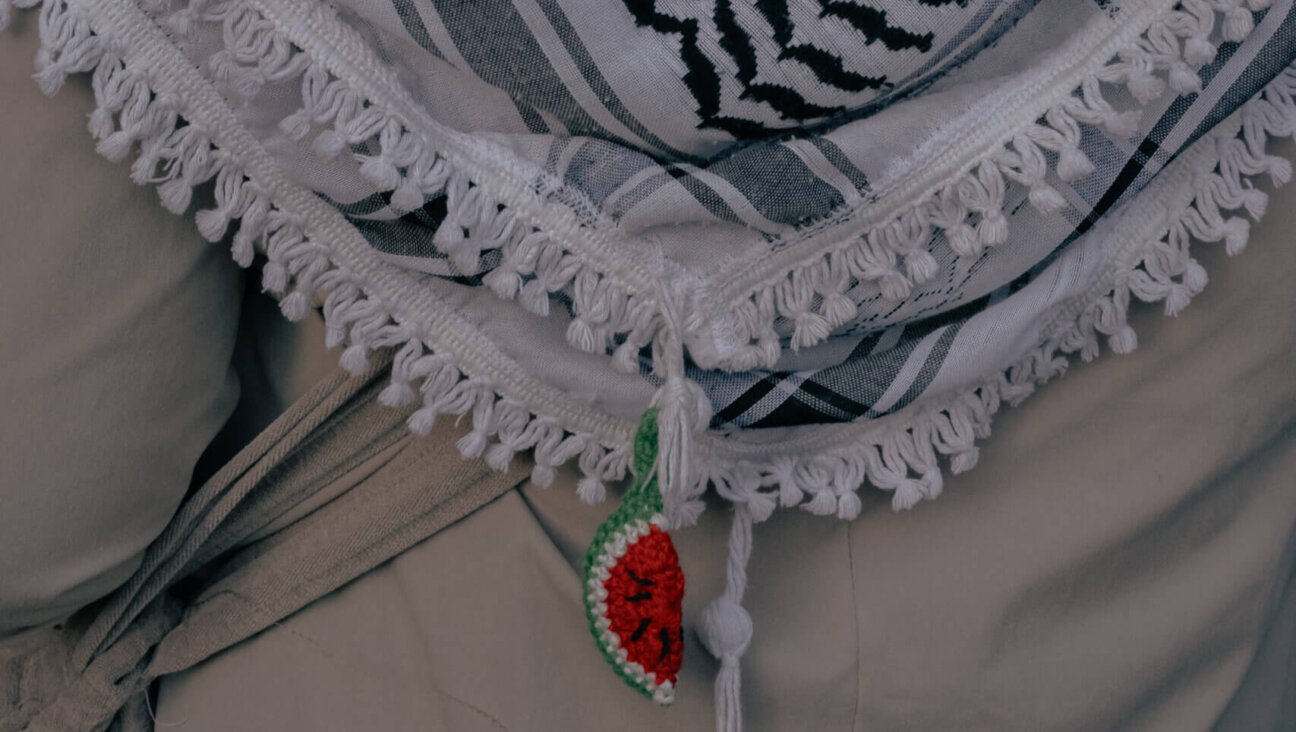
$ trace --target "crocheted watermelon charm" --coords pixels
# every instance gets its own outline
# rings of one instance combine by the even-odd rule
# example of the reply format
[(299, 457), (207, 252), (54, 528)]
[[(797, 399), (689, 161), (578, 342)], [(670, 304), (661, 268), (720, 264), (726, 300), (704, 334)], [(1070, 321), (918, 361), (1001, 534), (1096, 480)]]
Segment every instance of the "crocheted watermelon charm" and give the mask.
[(685, 581), (671, 537), (663, 528), (662, 501), (654, 469), (657, 455), (657, 409), (650, 409), (644, 414), (634, 441), (634, 482), (617, 509), (599, 527), (584, 557), (585, 605), (590, 628), (603, 655), (629, 685), (662, 705), (672, 702), (683, 650), (681, 608)]

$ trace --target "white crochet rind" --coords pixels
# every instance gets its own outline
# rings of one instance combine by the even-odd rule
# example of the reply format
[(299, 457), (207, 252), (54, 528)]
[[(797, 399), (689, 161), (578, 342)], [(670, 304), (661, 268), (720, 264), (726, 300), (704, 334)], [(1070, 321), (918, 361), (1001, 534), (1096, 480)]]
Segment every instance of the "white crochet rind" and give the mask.
[[(42, 41), (36, 78), (44, 92), (55, 93), (67, 74), (89, 72), (98, 106), (89, 121), (101, 154), (121, 160), (138, 144), (131, 179), (157, 185), (164, 206), (180, 214), (190, 206), (193, 186), (214, 182), (215, 207), (197, 212), (199, 229), (217, 239), (233, 221), (238, 225), (231, 239), (235, 260), (248, 267), (257, 251), (266, 257), (264, 281), (289, 319), (301, 318), (321, 296), (329, 346), (345, 346), (340, 361), (347, 370), (362, 372), (373, 349), (396, 348), (391, 382), (379, 398), (388, 405), (420, 403), (408, 421), (413, 432), (426, 434), (438, 415), (471, 416), (473, 430), (458, 443), (465, 457), (481, 457), (501, 471), (518, 451), (534, 451), (533, 481), (547, 486), (558, 466), (575, 458), (583, 475), (578, 491), (587, 502), (604, 498), (604, 483), (626, 475), (633, 422), (595, 413), (525, 374), (445, 305), (417, 286), (417, 280), (377, 260), (336, 210), (288, 182), (202, 78), (128, 0), (45, 0), (39, 16)], [(774, 446), (703, 436), (694, 447), (697, 465), (686, 501), (669, 517), (673, 526), (692, 522), (702, 507), (698, 498), (709, 485), (760, 522), (782, 505), (852, 519), (861, 510), (857, 489), (866, 483), (891, 492), (896, 510), (939, 495), (942, 489), (941, 455), (955, 474), (971, 469), (1001, 401), (1016, 404), (1067, 367), (1066, 354), (1097, 355), (1101, 333), (1115, 352), (1128, 352), (1138, 343), (1125, 318), (1130, 296), (1164, 303), (1168, 314), (1177, 313), (1206, 283), (1205, 271), (1188, 254), (1189, 239), (1224, 242), (1230, 255), (1244, 248), (1250, 227), (1238, 210), (1260, 218), (1267, 198), (1249, 182), (1263, 173), (1279, 184), (1290, 178), (1291, 164), (1264, 151), (1267, 136), (1296, 136), (1296, 73), (1293, 66), (1172, 163), (1189, 185), (1154, 185), (1145, 203), (1123, 213), (1122, 247), (1091, 292), (1056, 310), (1041, 342), (1004, 370), (951, 398), (920, 402), (878, 421), (810, 429)], [(35, 0), (16, 0), (17, 7), (35, 6)]]
[[(328, 158), (366, 142), (376, 153), (360, 156), (359, 172), (400, 210), (415, 209), (431, 196), (445, 195), (447, 214), (432, 243), (465, 274), (481, 274), (489, 289), (534, 313), (547, 314), (550, 294), (565, 290), (571, 295), (573, 316), (566, 333), (569, 345), (586, 352), (612, 353), (616, 369), (636, 374), (641, 348), (660, 345), (665, 299), (685, 299), (684, 341), (699, 366), (734, 371), (773, 367), (779, 355), (778, 318), (793, 323), (792, 349), (815, 345), (855, 318), (858, 307), (846, 293), (856, 282), (876, 282), (885, 298), (899, 300), (938, 269), (925, 244), (938, 230), (958, 256), (971, 258), (1006, 239), (1005, 192), (1012, 182), (1028, 187), (1030, 203), (1043, 212), (1056, 211), (1067, 204), (1045, 179), (1051, 171), (1065, 182), (1087, 176), (1094, 168), (1079, 148), (1082, 126), (1095, 125), (1126, 136), (1137, 130), (1140, 109), (1116, 110), (1103, 94), (1121, 86), (1142, 106), (1169, 89), (1181, 94), (1201, 90), (1197, 70), (1216, 56), (1210, 38), (1218, 25), (1225, 40), (1241, 40), (1251, 29), (1251, 11), (1265, 8), (1271, 0), (1155, 0), (1124, 11), (1123, 30), (1094, 47), (1091, 41), (1065, 53), (1059, 72), (1042, 76), (1001, 106), (1011, 110), (973, 139), (958, 134), (959, 150), (930, 150), (914, 177), (892, 191), (878, 191), (868, 223), (851, 207), (797, 233), (714, 296), (707, 292), (662, 292), (660, 266), (635, 254), (653, 246), (632, 246), (585, 197), (482, 140), (469, 141), (431, 119), (353, 33), (321, 4), (289, 0), (193, 0), (167, 17), (167, 26), (191, 34), (199, 22), (220, 22), (231, 47), (211, 58), (215, 77), (251, 97), (266, 83), (301, 78), (302, 107), (279, 125), (291, 140), (312, 139), (312, 149)], [(483, 271), (481, 254), (498, 250), (499, 266)]]

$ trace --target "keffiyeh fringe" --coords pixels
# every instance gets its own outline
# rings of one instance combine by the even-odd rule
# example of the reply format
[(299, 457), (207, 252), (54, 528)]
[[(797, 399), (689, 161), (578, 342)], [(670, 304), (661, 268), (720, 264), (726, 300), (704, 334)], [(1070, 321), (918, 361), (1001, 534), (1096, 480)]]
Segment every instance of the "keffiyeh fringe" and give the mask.
[[(379, 398), (391, 406), (422, 404), (408, 420), (412, 432), (426, 435), (439, 415), (470, 416), (472, 429), (457, 445), (462, 454), (503, 470), (519, 451), (533, 451), (533, 481), (549, 486), (559, 465), (576, 459), (583, 475), (579, 489), (582, 499), (596, 503), (606, 496), (605, 482), (624, 479), (629, 455), (617, 423), (602, 434), (572, 429), (555, 416), (538, 413), (522, 399), (502, 392), (491, 377), (418, 333), (387, 304), (367, 292), (364, 277), (333, 260), (329, 243), (307, 233), (302, 214), (282, 206), (241, 164), (240, 158), (218, 145), (187, 107), (196, 102), (170, 89), (154, 89), (155, 70), (127, 60), (123, 40), (94, 25), (76, 0), (45, 0), (39, 17), (43, 44), (35, 78), (47, 95), (57, 92), (67, 74), (90, 72), (97, 105), (88, 122), (99, 152), (115, 162), (139, 148), (130, 173), (135, 183), (156, 185), (164, 207), (179, 214), (190, 208), (193, 188), (211, 182), (215, 206), (196, 212), (197, 228), (208, 240), (220, 241), (228, 232), (234, 258), (244, 268), (264, 256), (262, 287), (278, 298), (285, 317), (298, 321), (318, 302), (326, 319), (328, 347), (342, 347), (341, 366), (359, 374), (373, 349), (396, 348), (390, 384)], [(696, 499), (709, 485), (730, 502), (746, 505), (757, 523), (781, 505), (851, 520), (861, 509), (856, 489), (867, 483), (891, 492), (896, 510), (942, 492), (941, 455), (955, 474), (971, 469), (1001, 402), (1016, 404), (1067, 367), (1065, 356), (1077, 353), (1086, 361), (1098, 355), (1101, 334), (1118, 354), (1133, 351), (1138, 341), (1126, 318), (1131, 296), (1147, 302), (1164, 302), (1166, 314), (1177, 314), (1206, 284), (1206, 271), (1189, 255), (1189, 241), (1224, 242), (1229, 255), (1243, 250), (1249, 237), (1249, 221), (1262, 217), (1268, 197), (1250, 181), (1265, 174), (1277, 185), (1290, 179), (1291, 163), (1265, 152), (1266, 138), (1296, 134), (1296, 70), (1286, 70), (1236, 113), (1241, 125), (1236, 133), (1199, 142), (1216, 146), (1218, 158), (1209, 169), (1194, 172), (1192, 200), (1144, 240), (1129, 243), (1130, 263), (1101, 296), (1070, 312), (1059, 312), (1044, 341), (999, 373), (944, 404), (922, 403), (866, 428), (850, 424), (825, 440), (818, 435), (778, 445), (778, 450), (726, 445), (700, 439), (688, 496), (676, 523), (690, 523), (701, 509)], [(257, 64), (237, 67), (266, 79), (314, 73), (287, 41), (261, 34), (255, 43), (231, 32), (257, 48)], [(251, 33), (271, 34), (271, 26), (259, 25), (249, 2), (196, 2), (177, 25), (217, 18)], [(1210, 27), (1202, 15), (1188, 13), (1154, 34), (1195, 38)], [(351, 117), (336, 128), (350, 130), (348, 140), (366, 139), (375, 125), (390, 130), (394, 118), (373, 112), (370, 127), (361, 129)], [(1135, 62), (1124, 56), (1103, 70), (1108, 77), (1154, 83), (1135, 75)], [(236, 45), (217, 64), (247, 57), (246, 49)], [(1138, 45), (1144, 61), (1161, 40), (1143, 39)], [(1168, 56), (1143, 70), (1174, 68)], [(36, 6), (36, 0), (16, 0), (17, 7)], [(1189, 37), (1183, 21), (1197, 19)]]
[[(552, 293), (569, 291), (574, 315), (566, 331), (569, 345), (586, 352), (611, 353), (614, 367), (624, 373), (637, 373), (640, 350), (653, 345), (653, 364), (660, 369), (665, 301), (689, 292), (658, 295), (649, 263), (617, 261), (600, 239), (617, 235), (592, 209), (567, 222), (537, 208), (534, 202), (571, 195), (466, 147), (408, 98), (389, 69), (366, 64), (361, 42), (317, 5), (299, 2), (290, 13), (256, 0), (198, 0), (170, 13), (167, 0), (157, 1), (166, 26), (182, 37), (193, 37), (201, 23), (219, 24), (227, 47), (210, 58), (212, 75), (249, 99), (267, 84), (298, 80), (302, 106), (279, 123), (290, 141), (310, 140), (311, 149), (327, 159), (364, 144), (372, 152), (358, 156), (360, 174), (379, 191), (389, 193), (396, 211), (415, 210), (434, 197), (445, 197), (446, 216), (435, 232), (432, 243), (464, 273), (478, 273), (493, 292), (535, 314), (548, 315)], [(937, 232), (959, 257), (973, 258), (1008, 238), (1005, 192), (1013, 182), (1028, 188), (1030, 204), (1044, 213), (1059, 211), (1066, 202), (1046, 180), (1051, 173), (1066, 183), (1088, 176), (1095, 168), (1079, 147), (1083, 126), (1096, 126), (1126, 137), (1136, 131), (1141, 110), (1168, 89), (1182, 95), (1202, 90), (1199, 72), (1218, 52), (1209, 39), (1218, 27), (1225, 41), (1241, 40), (1252, 30), (1252, 12), (1266, 8), (1271, 0), (1217, 0), (1182, 3), (1156, 17), (1146, 31), (1116, 49), (1099, 49), (1096, 68), (1086, 73), (1078, 87), (1020, 126), (995, 131), (1003, 138), (978, 150), (930, 190), (902, 196), (909, 203), (862, 231), (849, 235), (829, 231), (843, 222), (827, 221), (807, 227), (798, 237), (838, 236), (842, 241), (805, 261), (754, 268), (751, 288), (741, 286), (722, 325), (742, 347), (718, 347), (707, 310), (689, 307), (682, 337), (698, 364), (733, 371), (772, 367), (781, 352), (775, 323), (782, 318), (794, 325), (789, 345), (794, 350), (818, 344), (857, 315), (856, 305), (845, 293), (857, 282), (876, 282), (887, 299), (901, 300), (938, 270), (927, 243)], [(203, 234), (217, 240), (240, 202), (226, 194), (206, 220)], [(133, 129), (124, 124), (118, 135), (101, 135), (101, 151), (113, 157), (126, 154)], [(274, 13), (306, 18), (313, 34), (286, 38)], [(1114, 90), (1125, 89), (1140, 107), (1120, 109), (1109, 100)], [(271, 258), (268, 290), (287, 281), (278, 261)], [(237, 242), (236, 255), (245, 262), (251, 253), (246, 236)], [(498, 265), (484, 272), (482, 254), (498, 251)], [(343, 79), (336, 67), (349, 64), (364, 71)], [(176, 184), (168, 200), (174, 207), (185, 201)], [(100, 118), (91, 130), (104, 133), (110, 123)]]

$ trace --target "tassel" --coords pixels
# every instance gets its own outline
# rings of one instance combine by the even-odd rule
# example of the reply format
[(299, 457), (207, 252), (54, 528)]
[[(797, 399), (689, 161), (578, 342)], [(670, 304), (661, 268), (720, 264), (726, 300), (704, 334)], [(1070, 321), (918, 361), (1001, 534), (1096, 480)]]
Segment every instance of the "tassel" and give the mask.
[[(408, 382), (400, 381), (393, 381), (380, 392), (378, 399), (380, 403), (390, 407), (397, 407), (411, 404), (418, 400), (413, 388)], [(463, 451), (463, 440), (459, 444), (461, 454)]]
[(654, 396), (653, 405), (660, 410), (658, 421), (660, 451), (658, 469), (668, 522), (675, 526), (676, 511), (687, 499), (692, 483), (691, 471), (693, 462), (692, 447), (694, 435), (707, 427), (713, 413), (710, 401), (697, 383), (681, 375), (671, 375)]
[(657, 409), (658, 447), (657, 471), (660, 478), (665, 517), (668, 525), (675, 527), (687, 525), (695, 507), (688, 507), (693, 481), (692, 470), (694, 462), (692, 447), (695, 435), (707, 429), (715, 410), (700, 386), (686, 376), (684, 346), (684, 329), (675, 308), (672, 293), (664, 292), (661, 299), (663, 324), (662, 337), (654, 342), (654, 349), (664, 354), (665, 382), (654, 396), (651, 406)]
[(700, 638), (709, 652), (722, 663), (715, 684), (715, 699), (717, 732), (740, 732), (742, 727), (740, 659), (749, 645), (753, 632), (752, 620), (741, 604), (747, 580), (746, 569), (752, 546), (752, 516), (745, 504), (737, 504), (731, 526), (725, 591), (705, 608), (701, 616)]
[(619, 373), (635, 375), (639, 373), (639, 347), (630, 341), (626, 341), (615, 349), (612, 360), (613, 366)]
[(602, 502), (606, 497), (606, 488), (602, 482), (594, 478), (585, 477), (581, 479), (578, 483), (577, 493), (580, 500), (587, 505), (596, 505)]
[(468, 459), (475, 459), (481, 457), (485, 451), (488, 445), (488, 436), (484, 433), (475, 429), (457, 441), (457, 446), (462, 456)]
[(598, 350), (599, 345), (592, 329), (587, 321), (581, 317), (577, 316), (570, 321), (566, 333), (567, 342), (576, 349), (588, 353), (592, 353)]
[(392, 192), (391, 203), (392, 207), (401, 211), (414, 211), (424, 206), (424, 198), (417, 185), (412, 179), (407, 178)]
[(348, 347), (344, 350), (340, 360), (340, 364), (343, 369), (355, 375), (361, 375), (367, 371), (369, 367), (365, 346), (356, 344)]

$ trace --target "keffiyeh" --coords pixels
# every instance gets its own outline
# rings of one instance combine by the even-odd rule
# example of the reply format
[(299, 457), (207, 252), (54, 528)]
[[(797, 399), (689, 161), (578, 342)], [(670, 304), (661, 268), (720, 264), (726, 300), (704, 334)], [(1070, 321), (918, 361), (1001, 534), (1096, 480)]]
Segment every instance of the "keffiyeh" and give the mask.
[[(385, 404), (417, 405), (408, 426), (423, 435), (444, 414), (472, 423), (459, 451), (503, 470), (518, 452), (530, 451), (535, 482), (551, 483), (557, 465), (578, 463), (582, 499), (603, 501), (607, 483), (635, 475), (635, 507), (590, 550), (591, 626), (610, 660), (634, 687), (665, 702), (674, 679), (634, 658), (645, 637), (677, 657), (668, 627), (657, 637), (653, 618), (600, 623), (611, 575), (631, 589), (653, 579), (616, 569), (630, 545), (695, 521), (709, 489), (734, 506), (727, 588), (702, 617), (703, 641), (722, 661), (716, 708), (721, 729), (740, 726), (738, 661), (753, 632), (741, 604), (752, 526), (784, 507), (854, 519), (864, 485), (892, 492), (896, 509), (940, 495), (944, 473), (971, 470), (1001, 402), (1016, 403), (1080, 358), (1137, 346), (1125, 316), (1132, 297), (1179, 312), (1208, 280), (1188, 249), (1196, 241), (1240, 251), (1268, 199), (1253, 180), (1287, 181), (1292, 165), (1265, 152), (1266, 138), (1296, 134), (1296, 18), (1291, 0), (624, 0), (600, 3), (550, 0), (44, 0), (36, 81), (51, 94), (69, 73), (90, 73), (98, 104), (88, 123), (103, 155), (131, 161), (134, 182), (156, 184), (163, 204), (179, 214), (191, 208), (195, 186), (212, 191), (195, 220), (206, 238), (228, 244), (240, 265), (256, 264), (289, 319), (320, 307), (344, 367), (363, 373), (375, 348), (395, 350)], [(0, 0), (0, 25), (14, 6), (34, 0)]]

